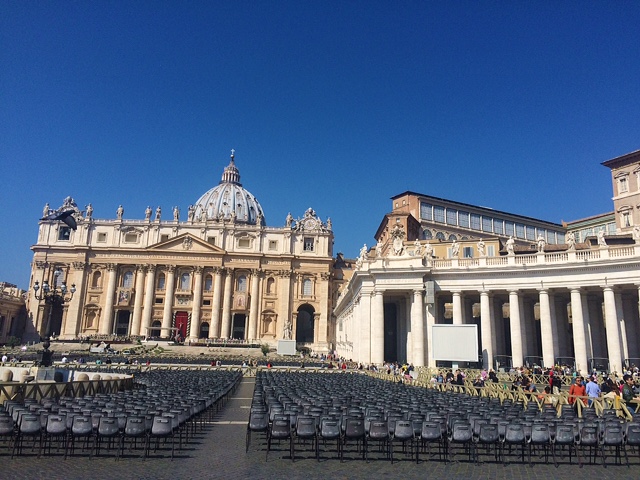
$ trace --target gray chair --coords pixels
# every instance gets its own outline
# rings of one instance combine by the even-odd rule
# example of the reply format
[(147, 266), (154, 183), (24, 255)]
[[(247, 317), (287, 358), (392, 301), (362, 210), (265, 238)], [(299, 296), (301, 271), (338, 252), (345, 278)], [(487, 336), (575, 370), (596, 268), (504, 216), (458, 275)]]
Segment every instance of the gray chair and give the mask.
[[(93, 439), (94, 432), (91, 417), (83, 415), (76, 415), (73, 419), (72, 427), (69, 434), (69, 438), (67, 443), (67, 447), (65, 451), (65, 458), (69, 455), (69, 449), (72, 456), (75, 448), (76, 439), (84, 439), (83, 451)], [(90, 446), (90, 458), (93, 449)]]

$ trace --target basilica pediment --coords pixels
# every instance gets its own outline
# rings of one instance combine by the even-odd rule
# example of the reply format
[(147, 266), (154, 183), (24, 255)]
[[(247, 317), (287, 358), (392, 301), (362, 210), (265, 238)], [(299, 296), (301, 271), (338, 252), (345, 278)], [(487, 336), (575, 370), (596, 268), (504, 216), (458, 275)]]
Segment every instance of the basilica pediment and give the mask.
[(175, 253), (179, 252), (184, 253), (196, 253), (219, 254), (221, 255), (225, 253), (223, 249), (204, 241), (188, 233), (186, 233), (176, 237), (160, 242), (149, 247), (148, 250), (156, 252), (170, 252)]

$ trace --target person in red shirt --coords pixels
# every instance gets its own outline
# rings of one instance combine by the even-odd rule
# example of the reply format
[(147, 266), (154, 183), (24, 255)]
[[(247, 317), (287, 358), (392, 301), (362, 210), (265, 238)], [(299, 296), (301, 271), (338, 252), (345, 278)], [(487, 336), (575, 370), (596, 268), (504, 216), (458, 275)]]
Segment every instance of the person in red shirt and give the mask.
[[(568, 399), (569, 403), (573, 405), (576, 401), (577, 397), (586, 396), (586, 390), (583, 377), (577, 377), (575, 381), (571, 386), (569, 391), (569, 395)], [(581, 399), (584, 405), (586, 406), (585, 399)]]

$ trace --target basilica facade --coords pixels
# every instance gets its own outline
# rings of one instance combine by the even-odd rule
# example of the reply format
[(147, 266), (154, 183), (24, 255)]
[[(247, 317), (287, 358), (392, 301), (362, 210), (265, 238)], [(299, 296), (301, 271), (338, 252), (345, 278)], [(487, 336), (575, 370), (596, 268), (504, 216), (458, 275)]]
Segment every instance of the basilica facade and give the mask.
[[(268, 226), (261, 204), (240, 182), (240, 176), (233, 153), (219, 184), (203, 194), (188, 208), (185, 219), (176, 206), (167, 214), (159, 207), (146, 209), (140, 219), (125, 218), (123, 205), (117, 207), (115, 219), (95, 219), (90, 203), (81, 211), (70, 196), (53, 212), (47, 204), (40, 223), (37, 243), (33, 247), (31, 283), (74, 286), (75, 292), (69, 301), (47, 302), (38, 299), (31, 288), (27, 302), (32, 335), (50, 335), (66, 340), (81, 337), (108, 338), (115, 335), (136, 338), (179, 338), (191, 343), (229, 340), (275, 344), (278, 339), (295, 339), (298, 345), (320, 352), (328, 352), (332, 340), (331, 311), (332, 304), (333, 236), (330, 218), (324, 222), (311, 207), (295, 218), (290, 213), (279, 227)], [(55, 220), (69, 212), (78, 228)]]

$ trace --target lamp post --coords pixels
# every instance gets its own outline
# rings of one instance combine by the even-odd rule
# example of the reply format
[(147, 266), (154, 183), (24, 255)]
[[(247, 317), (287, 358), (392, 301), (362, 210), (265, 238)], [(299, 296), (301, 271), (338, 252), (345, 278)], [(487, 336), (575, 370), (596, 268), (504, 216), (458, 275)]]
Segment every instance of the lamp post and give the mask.
[(44, 300), (49, 307), (47, 319), (47, 323), (43, 345), (44, 349), (42, 353), (42, 358), (40, 362), (40, 366), (49, 367), (52, 363), (52, 354), (49, 350), (50, 344), (52, 313), (55, 305), (62, 305), (72, 299), (76, 289), (75, 284), (72, 284), (69, 290), (64, 280), (58, 288), (58, 279), (63, 273), (61, 269), (57, 268), (54, 272), (54, 279), (53, 286), (50, 286), (47, 280), (43, 280), (42, 288), (37, 280), (33, 286), (34, 296), (38, 301)]

